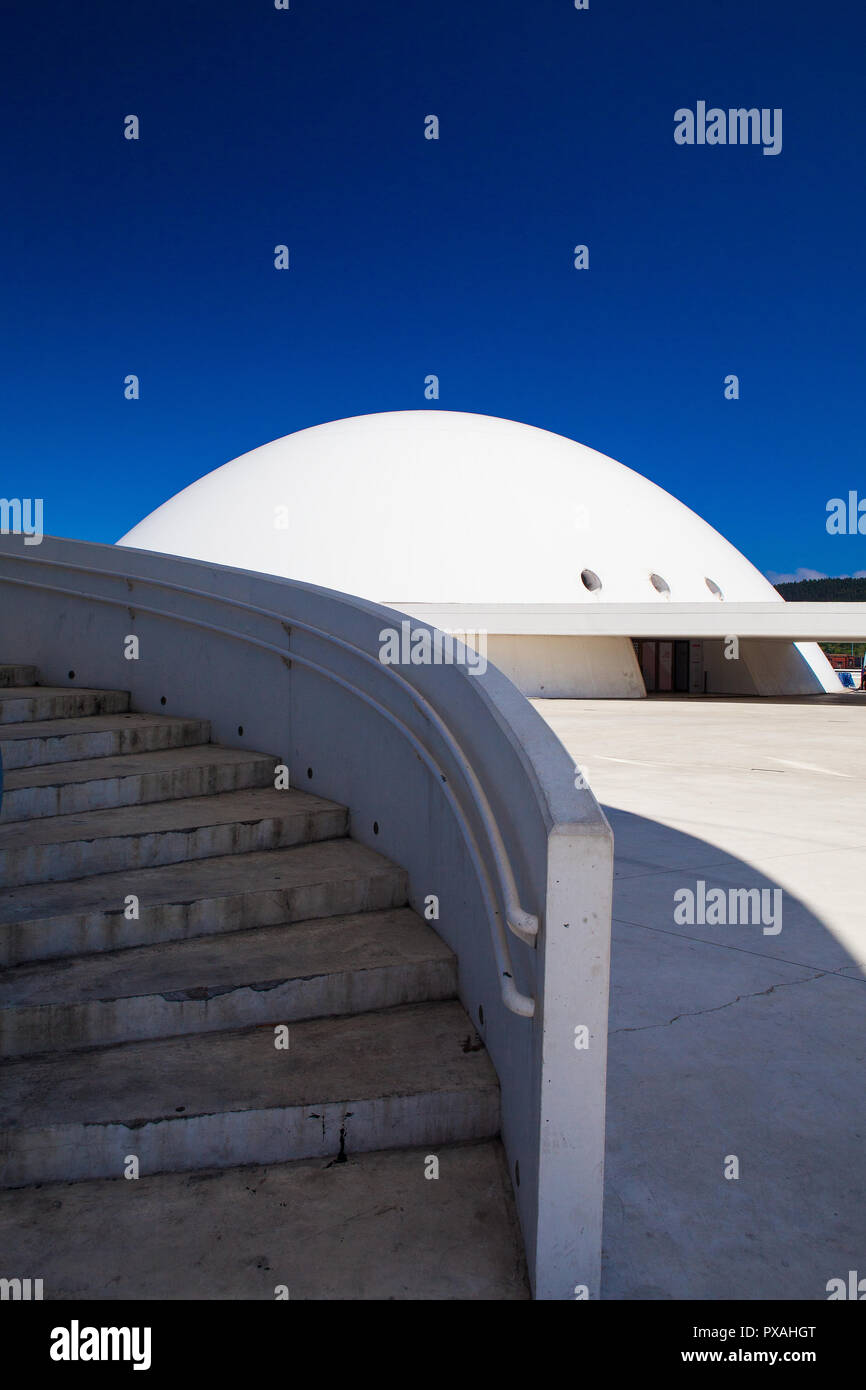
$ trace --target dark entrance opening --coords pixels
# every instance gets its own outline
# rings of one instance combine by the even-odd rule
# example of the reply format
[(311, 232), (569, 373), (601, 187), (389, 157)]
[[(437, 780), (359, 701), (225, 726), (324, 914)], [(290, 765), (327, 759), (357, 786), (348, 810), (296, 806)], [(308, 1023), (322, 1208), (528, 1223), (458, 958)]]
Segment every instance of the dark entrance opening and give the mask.
[(679, 693), (688, 694), (690, 689), (690, 640), (634, 639), (634, 645), (647, 693)]

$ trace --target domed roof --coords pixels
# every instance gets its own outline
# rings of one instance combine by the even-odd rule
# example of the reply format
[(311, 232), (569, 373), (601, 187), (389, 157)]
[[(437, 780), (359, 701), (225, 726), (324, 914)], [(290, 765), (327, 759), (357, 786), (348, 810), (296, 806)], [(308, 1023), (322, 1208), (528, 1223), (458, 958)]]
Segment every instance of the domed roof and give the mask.
[(638, 473), (591, 448), (542, 429), (494, 417), (432, 409), (371, 414), (314, 426), (261, 446), (220, 467), (177, 494), (132, 529), (118, 544), (290, 577), (384, 603), (630, 603), (671, 601), (756, 601), (779, 597), (771, 585), (729, 542), (682, 503)]

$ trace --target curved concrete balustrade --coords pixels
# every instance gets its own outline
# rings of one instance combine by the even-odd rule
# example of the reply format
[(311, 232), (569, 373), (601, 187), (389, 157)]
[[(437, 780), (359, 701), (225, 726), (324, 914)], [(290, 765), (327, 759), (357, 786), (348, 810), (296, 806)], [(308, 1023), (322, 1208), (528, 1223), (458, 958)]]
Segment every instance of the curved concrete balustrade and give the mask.
[[(575, 786), (575, 766), (549, 727), (502, 674), (490, 665), (482, 675), (460, 664), (383, 666), (378, 660), (381, 630), (399, 625), (400, 613), (344, 594), (280, 578), (137, 550), (46, 537), (37, 555), (15, 535), (0, 537), (0, 650), (9, 661), (24, 653), (53, 684), (129, 690), (132, 709), (207, 719), (222, 746), (275, 749), (289, 767), (291, 784), (350, 806), (352, 838), (387, 855), (409, 872), (411, 905), (422, 915), (431, 895), (439, 900), (439, 917), (430, 923), (458, 956), (460, 997), (487, 1047), (501, 1083), (503, 1135), (536, 1298), (572, 1299), (579, 1285), (595, 1298), (599, 1289), (612, 853), (611, 829), (589, 790)], [(131, 635), (138, 637), (138, 660), (125, 659)]]

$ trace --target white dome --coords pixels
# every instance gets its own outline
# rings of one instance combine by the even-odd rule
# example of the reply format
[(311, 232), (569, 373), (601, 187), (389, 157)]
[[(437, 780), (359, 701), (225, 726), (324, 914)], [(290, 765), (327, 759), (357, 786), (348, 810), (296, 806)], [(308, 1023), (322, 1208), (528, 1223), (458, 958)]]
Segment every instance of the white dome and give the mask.
[(358, 416), (306, 429), (252, 450), (193, 483), (136, 525), (118, 544), (285, 576), (386, 603), (656, 603), (667, 594), (651, 581), (654, 574), (668, 587), (671, 602), (707, 602), (714, 598), (708, 579), (731, 601), (756, 601), (779, 597), (771, 585), (731, 544), (687, 507), (639, 474), (595, 450), (545, 430), (494, 417), (430, 409)]

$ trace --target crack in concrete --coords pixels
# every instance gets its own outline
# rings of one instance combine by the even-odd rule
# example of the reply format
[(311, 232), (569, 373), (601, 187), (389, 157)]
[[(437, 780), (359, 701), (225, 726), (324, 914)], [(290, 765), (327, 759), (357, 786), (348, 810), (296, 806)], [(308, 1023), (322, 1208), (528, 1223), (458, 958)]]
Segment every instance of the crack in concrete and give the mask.
[[(275, 980), (235, 985), (194, 987), (176, 991), (161, 993), (161, 997), (168, 1002), (206, 1002), (212, 999), (223, 995), (241, 990), (248, 989), (258, 992), (267, 992), (286, 984), (285, 978)], [(135, 996), (142, 998), (152, 997), (147, 995)], [(100, 1002), (114, 1002), (109, 1000)]]
[[(614, 915), (612, 919), (613, 923), (667, 935), (675, 939), (716, 949), (722, 949), (752, 956), (775, 963), (789, 964), (796, 968), (810, 969), (808, 963), (764, 951), (760, 951), (726, 941), (712, 940), (667, 928)], [(855, 963), (835, 969), (826, 968), (823, 973), (830, 974), (847, 979), (853, 979), (859, 983), (863, 982), (862, 978), (844, 974), (846, 970), (857, 969), (866, 970), (866, 963)]]
[(702, 1010), (691, 1011), (676, 1015), (665, 1022), (635, 1027), (626, 1027), (611, 1030), (611, 1034), (638, 1031), (644, 1031), (669, 1026), (680, 1019), (700, 1016), (726, 1009), (743, 1000), (759, 997), (773, 993), (776, 989), (805, 983), (824, 977), (832, 972), (822, 971), (799, 980), (780, 982), (762, 990), (743, 995), (738, 995), (735, 999), (718, 1006)]

